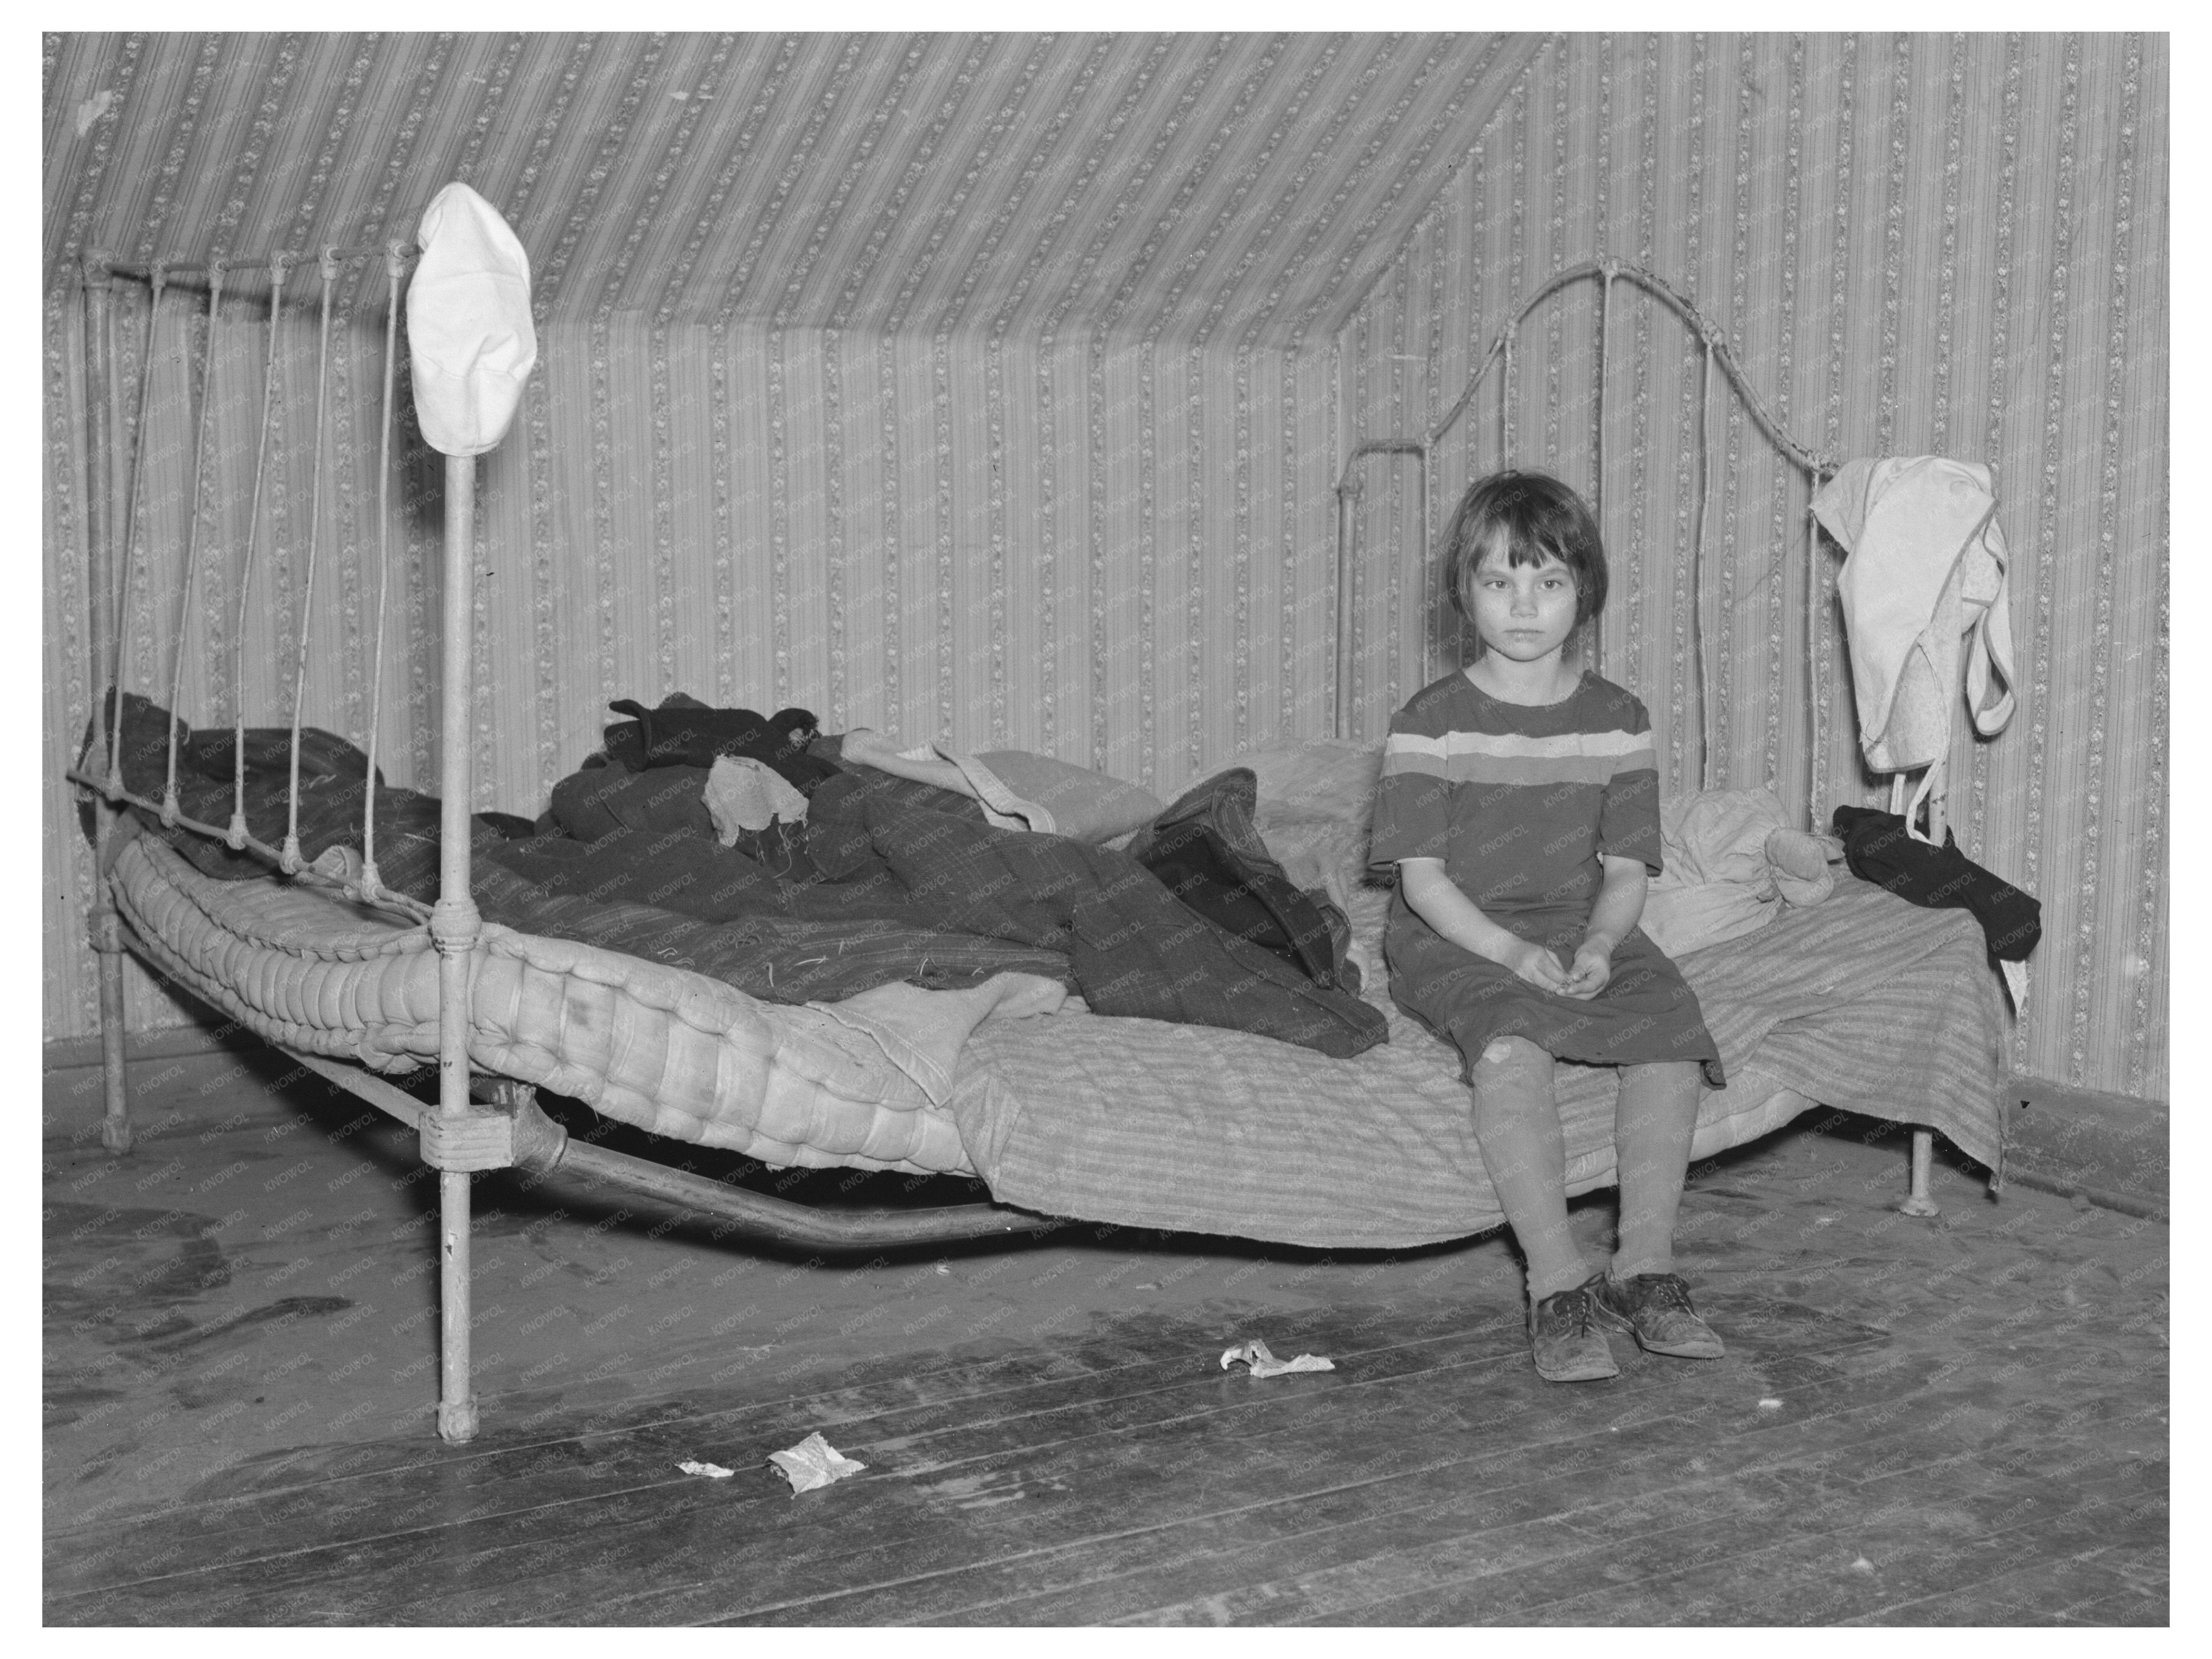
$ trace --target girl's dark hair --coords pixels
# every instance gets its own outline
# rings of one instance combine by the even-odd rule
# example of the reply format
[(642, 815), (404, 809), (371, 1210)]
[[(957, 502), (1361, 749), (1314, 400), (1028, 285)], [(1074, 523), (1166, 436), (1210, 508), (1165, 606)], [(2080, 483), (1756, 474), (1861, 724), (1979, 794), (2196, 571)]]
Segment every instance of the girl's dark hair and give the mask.
[(1547, 556), (1555, 557), (1570, 568), (1577, 586), (1577, 627), (1601, 614), (1607, 591), (1607, 566), (1598, 526), (1586, 504), (1574, 489), (1550, 475), (1508, 470), (1480, 479), (1469, 488), (1455, 513), (1448, 532), (1445, 575), (1448, 594), (1455, 611), (1471, 626), (1474, 621), (1471, 602), (1474, 572), (1495, 534), (1504, 533), (1510, 566), (1540, 564)]

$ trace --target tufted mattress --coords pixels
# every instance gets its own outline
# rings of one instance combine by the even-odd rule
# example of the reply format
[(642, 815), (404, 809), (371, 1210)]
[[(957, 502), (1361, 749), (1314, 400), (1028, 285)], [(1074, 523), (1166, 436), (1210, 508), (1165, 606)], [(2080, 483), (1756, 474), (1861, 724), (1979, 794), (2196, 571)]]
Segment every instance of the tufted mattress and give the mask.
[[(474, 952), (469, 1052), (472, 1065), (583, 1101), (607, 1115), (673, 1139), (730, 1148), (776, 1164), (971, 1173), (954, 1121), (931, 1107), (922, 1087), (865, 1033), (812, 1006), (765, 1004), (708, 976), (592, 946), (486, 924)], [(203, 874), (155, 836), (139, 834), (123, 845), (112, 866), (117, 903), (141, 951), (194, 993), (267, 1040), (393, 1073), (436, 1060), (438, 958), (427, 932), (307, 888), (275, 881), (220, 881)]]
[[(1372, 1001), (1389, 1014), (1389, 1042), (1346, 1060), (1247, 1033), (1072, 1012), (984, 1021), (968, 1038), (949, 1088), (931, 1087), (865, 1019), (842, 1018), (821, 1006), (767, 1004), (705, 975), (586, 944), (487, 925), (475, 951), (469, 1050), (473, 1065), (584, 1101), (607, 1115), (676, 1139), (730, 1148), (773, 1164), (978, 1175), (1002, 1203), (1101, 1222), (1239, 1235), (1328, 1248), (1402, 1247), (1481, 1231), (1503, 1220), (1473, 1139), (1455, 1053), (1391, 1006), (1377, 950), (1387, 895), (1357, 885), (1376, 751), (1325, 744), (1259, 757), (1262, 831), (1291, 867), (1346, 900)], [(1978, 927), (1964, 911), (1925, 911), (1848, 878), (1826, 903), (1785, 914), (1755, 934), (1682, 957), (1731, 1080), (1704, 1097), (1693, 1154), (1701, 1158), (1765, 1133), (1817, 1102), (1935, 1128), (1985, 1164), (2001, 1158), (2002, 1004)], [(267, 1039), (392, 1072), (435, 1060), (437, 958), (425, 930), (276, 879), (221, 882), (201, 873), (154, 835), (124, 842), (112, 864), (117, 902), (144, 954), (198, 994)], [(1557, 1075), (1571, 1191), (1613, 1183), (1612, 1072), (1562, 1064)]]

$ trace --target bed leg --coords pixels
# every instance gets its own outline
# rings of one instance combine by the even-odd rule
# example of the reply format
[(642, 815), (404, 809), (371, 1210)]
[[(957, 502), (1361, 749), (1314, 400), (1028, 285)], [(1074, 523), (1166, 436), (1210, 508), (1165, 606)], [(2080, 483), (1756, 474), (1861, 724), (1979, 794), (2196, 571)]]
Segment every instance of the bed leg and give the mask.
[(478, 1427), (477, 1403), (471, 1391), (471, 1176), (468, 1171), (441, 1170), (441, 1391), (437, 1419), (440, 1437), (457, 1444), (472, 1438)]
[(1911, 1182), (1909, 1192), (1898, 1206), (1903, 1213), (1917, 1217), (1934, 1217), (1940, 1213), (1939, 1207), (1929, 1195), (1929, 1186), (1932, 1159), (1932, 1131), (1917, 1127), (1912, 1135), (1911, 1161)]
[[(102, 1144), (111, 1154), (120, 1156), (131, 1152), (134, 1138), (129, 1115), (125, 1048), (125, 1012), (120, 923), (104, 876), (99, 878), (99, 899), (94, 915), (94, 947), (99, 957), (99, 994), (104, 1094)], [(112, 808), (101, 801), (94, 806), (103, 821), (113, 816)]]

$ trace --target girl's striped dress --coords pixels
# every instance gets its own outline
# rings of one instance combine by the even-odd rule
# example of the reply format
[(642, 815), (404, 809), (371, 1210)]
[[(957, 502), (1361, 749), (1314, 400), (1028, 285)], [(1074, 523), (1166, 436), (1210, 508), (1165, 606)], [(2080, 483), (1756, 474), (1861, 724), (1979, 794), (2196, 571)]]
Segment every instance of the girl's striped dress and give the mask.
[[(1496, 924), (1553, 951), (1570, 966), (1603, 880), (1599, 854), (1639, 858), (1656, 875), (1662, 862), (1657, 775), (1648, 715), (1634, 695), (1590, 672), (1563, 702), (1534, 708), (1498, 700), (1456, 672), (1420, 691), (1392, 719), (1373, 817), (1370, 866), (1379, 871), (1408, 857), (1441, 858), (1451, 879)], [(1521, 1035), (1561, 1060), (1612, 1065), (1699, 1060), (1711, 1087), (1723, 1085), (1720, 1060), (1693, 994), (1671, 961), (1638, 928), (1613, 951), (1612, 980), (1594, 999), (1579, 1000), (1545, 991), (1439, 936), (1407, 906), (1401, 890), (1393, 902), (1385, 943), (1395, 1000), (1459, 1048), (1465, 1076), (1493, 1038)]]

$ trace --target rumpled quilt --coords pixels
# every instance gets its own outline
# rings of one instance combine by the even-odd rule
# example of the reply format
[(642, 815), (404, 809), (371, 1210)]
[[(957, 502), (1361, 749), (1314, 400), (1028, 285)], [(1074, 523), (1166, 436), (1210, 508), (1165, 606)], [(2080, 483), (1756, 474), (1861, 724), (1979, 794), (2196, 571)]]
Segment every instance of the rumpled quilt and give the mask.
[[(1009, 971), (1053, 978), (1079, 992), (1092, 1012), (1242, 1030), (1346, 1058), (1385, 1040), (1387, 1020), (1348, 983), (1320, 986), (1283, 959), (1195, 914), (1132, 857), (1062, 837), (996, 830), (982, 822), (975, 802), (888, 775), (843, 770), (813, 791), (803, 846), (805, 870), (781, 870), (690, 829), (617, 829), (586, 844), (560, 835), (511, 839), (479, 817), (472, 842), (472, 892), (483, 918), (526, 932), (577, 940), (708, 974), (765, 1001), (829, 1003), (891, 982), (959, 989)], [(301, 787), (301, 854), (311, 861), (331, 845), (358, 847), (366, 759), (341, 739), (319, 732)], [(432, 796), (380, 785), (376, 792), (378, 872), (386, 885), (427, 902), (436, 897), (439, 805)], [(180, 807), (188, 817), (224, 823), (231, 812), (232, 734), (186, 732), (179, 765)], [(283, 733), (248, 732), (246, 814), (252, 834), (272, 846), (283, 840), (289, 760)], [(141, 697), (125, 696), (121, 746), (125, 782), (137, 794), (160, 797), (169, 716)], [(266, 875), (260, 861), (141, 813), (202, 870), (224, 878)]]

